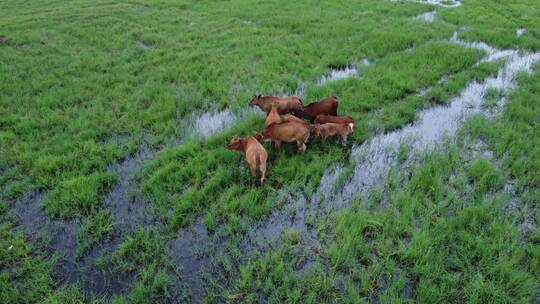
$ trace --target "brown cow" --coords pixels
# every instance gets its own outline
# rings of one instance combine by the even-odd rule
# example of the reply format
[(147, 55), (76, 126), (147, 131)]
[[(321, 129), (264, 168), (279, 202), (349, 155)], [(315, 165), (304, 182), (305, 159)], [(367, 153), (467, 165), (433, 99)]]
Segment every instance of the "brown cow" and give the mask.
[(267, 152), (263, 146), (259, 142), (256, 138), (252, 136), (248, 136), (244, 138), (241, 138), (235, 135), (231, 140), (228, 146), (228, 150), (236, 150), (240, 151), (244, 155), (249, 166), (251, 175), (255, 178), (257, 169), (259, 169), (261, 174), (260, 183), (263, 184), (265, 179), (266, 171), (266, 164), (268, 156)]
[(338, 99), (335, 95), (310, 104), (306, 106), (301, 110), (294, 110), (293, 113), (298, 114), (300, 117), (308, 119), (313, 122), (315, 118), (319, 115), (324, 114), (336, 116), (337, 114), (338, 103)]
[(336, 136), (341, 139), (342, 143), (346, 143), (347, 136), (353, 132), (353, 124), (351, 123), (346, 124), (332, 123), (327, 123), (323, 124), (315, 124), (313, 128), (314, 128), (314, 134), (322, 138), (323, 142), (329, 137)]
[(274, 142), (276, 149), (279, 150), (282, 142), (296, 142), (298, 147), (299, 151), (305, 152), (306, 148), (305, 144), (308, 140), (310, 135), (310, 130), (309, 126), (303, 123), (291, 122), (286, 122), (284, 123), (271, 125), (255, 135), (256, 139), (263, 139)]
[(321, 114), (316, 117), (314, 122), (317, 124), (333, 123), (337, 123), (344, 124), (352, 123), (354, 129), (355, 121), (352, 117), (348, 116), (336, 116)]
[(277, 111), (277, 103), (273, 102), (275, 103), (272, 103), (272, 107), (271, 110), (267, 116), (267, 117), (265, 121), (265, 127), (267, 127), (271, 125), (272, 124), (279, 123), (277, 124), (281, 123), (281, 119)]
[(301, 99), (295, 96), (280, 97), (268, 96), (264, 96), (258, 95), (253, 97), (249, 103), (250, 106), (258, 106), (260, 109), (268, 114), (271, 111), (272, 103), (276, 102), (278, 106), (278, 114), (285, 114), (289, 113), (293, 111), (297, 111), (301, 110), (303, 105)]
[(302, 119), (290, 114), (287, 114), (283, 116), (282, 121), (283, 122), (293, 122), (306, 124), (308, 123), (303, 120)]

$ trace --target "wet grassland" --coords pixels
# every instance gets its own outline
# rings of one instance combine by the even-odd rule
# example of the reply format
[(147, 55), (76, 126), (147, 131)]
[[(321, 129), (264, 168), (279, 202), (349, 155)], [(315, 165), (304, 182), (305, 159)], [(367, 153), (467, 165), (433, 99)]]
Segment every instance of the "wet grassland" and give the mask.
[[(538, 301), (540, 258), (539, 118), (540, 74), (536, 66), (540, 44), (540, 6), (531, 0), (502, 3), (494, 1), (463, 1), (451, 7), (408, 1), (257, 3), (237, 0), (224, 3), (163, 1), (89, 2), (36, 1), (29, 5), (8, 2), (1, 4), (0, 58), (1, 64), (0, 167), (0, 298), (16, 303), (112, 302), (116, 303), (261, 302), (529, 302)], [(353, 116), (358, 124), (346, 147), (311, 139), (306, 154), (297, 154), (293, 145), (278, 152), (269, 146), (268, 180), (263, 188), (250, 178), (241, 156), (225, 149), (230, 136), (251, 134), (263, 127), (265, 117), (246, 105), (252, 94), (298, 95), (306, 102), (337, 94), (340, 100), (338, 112)]]

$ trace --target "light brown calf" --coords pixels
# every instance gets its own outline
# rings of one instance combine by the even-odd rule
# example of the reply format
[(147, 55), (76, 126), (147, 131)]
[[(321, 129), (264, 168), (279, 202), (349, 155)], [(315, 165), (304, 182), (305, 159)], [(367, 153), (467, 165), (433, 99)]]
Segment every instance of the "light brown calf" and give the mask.
[(353, 124), (351, 123), (346, 124), (330, 123), (325, 124), (315, 124), (313, 128), (314, 128), (314, 132), (317, 136), (321, 137), (324, 142), (328, 137), (336, 136), (340, 138), (343, 143), (345, 143), (347, 136), (353, 132)]
[(255, 178), (257, 169), (259, 169), (261, 174), (260, 183), (263, 185), (266, 174), (266, 164), (268, 157), (267, 151), (265, 149), (254, 136), (249, 136), (242, 138), (235, 136), (231, 139), (227, 149), (240, 151), (244, 155), (249, 166), (251, 175)]
[(283, 116), (282, 121), (283, 122), (293, 122), (306, 124), (308, 123), (303, 120), (302, 119), (290, 114), (287, 114)]
[(322, 114), (317, 116), (314, 122), (320, 124), (330, 123), (334, 123), (347, 124), (352, 123), (354, 129), (355, 121), (352, 117), (348, 116), (335, 116)]
[(265, 121), (265, 127), (267, 127), (273, 124), (277, 124), (281, 123), (281, 119), (277, 111), (277, 103), (273, 103), (272, 106), (271, 110), (267, 116), (266, 120)]
[(309, 126), (303, 123), (291, 122), (286, 122), (284, 123), (271, 125), (255, 135), (256, 138), (274, 142), (276, 149), (279, 150), (282, 142), (296, 142), (298, 147), (299, 151), (305, 152), (306, 148), (305, 144), (309, 138), (310, 134), (310, 130)]
[(249, 103), (250, 106), (257, 106), (263, 111), (267, 113), (271, 112), (272, 103), (277, 102), (277, 110), (279, 114), (285, 114), (289, 113), (293, 111), (302, 110), (303, 105), (301, 99), (295, 96), (278, 97), (272, 96), (264, 96), (258, 95), (253, 97)]

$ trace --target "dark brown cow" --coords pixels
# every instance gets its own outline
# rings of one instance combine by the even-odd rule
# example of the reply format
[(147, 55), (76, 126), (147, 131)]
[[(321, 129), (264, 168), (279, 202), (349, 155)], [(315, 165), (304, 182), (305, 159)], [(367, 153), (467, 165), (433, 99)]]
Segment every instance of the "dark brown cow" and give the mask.
[(257, 106), (263, 111), (267, 113), (271, 112), (272, 103), (277, 102), (277, 109), (279, 114), (286, 114), (294, 111), (298, 111), (302, 109), (302, 102), (300, 98), (295, 96), (280, 97), (270, 96), (264, 96), (258, 95), (253, 97), (249, 103), (250, 106)]
[(318, 115), (324, 114), (336, 116), (337, 114), (338, 103), (338, 99), (335, 95), (310, 104), (304, 107), (301, 111), (295, 110), (292, 112), (303, 118), (309, 119), (312, 123)]
[(326, 123), (324, 124), (315, 124), (313, 127), (314, 131), (313, 133), (318, 136), (324, 141), (329, 137), (336, 136), (340, 138), (343, 143), (345, 143), (348, 135), (353, 132), (353, 123), (346, 124), (332, 123)]
[(339, 123), (344, 124), (353, 123), (353, 129), (355, 125), (355, 121), (352, 117), (348, 116), (336, 116), (321, 114), (316, 117), (314, 122), (317, 124), (334, 123)]
[(242, 138), (235, 136), (231, 139), (227, 149), (240, 151), (244, 155), (249, 166), (251, 175), (255, 178), (257, 169), (259, 169), (261, 174), (260, 183), (263, 185), (266, 174), (266, 164), (268, 156), (267, 152), (263, 146), (259, 142), (254, 136), (249, 136)]
[(256, 138), (274, 142), (276, 149), (279, 150), (282, 142), (296, 142), (298, 147), (298, 151), (305, 152), (306, 148), (305, 144), (309, 138), (310, 134), (310, 130), (309, 126), (303, 123), (291, 122), (286, 122), (279, 124), (273, 124), (263, 130), (255, 135)]
[(281, 119), (277, 111), (277, 103), (273, 103), (272, 106), (271, 110), (267, 116), (266, 120), (265, 121), (265, 127), (267, 127), (271, 125), (272, 124), (279, 123), (277, 124), (281, 123)]

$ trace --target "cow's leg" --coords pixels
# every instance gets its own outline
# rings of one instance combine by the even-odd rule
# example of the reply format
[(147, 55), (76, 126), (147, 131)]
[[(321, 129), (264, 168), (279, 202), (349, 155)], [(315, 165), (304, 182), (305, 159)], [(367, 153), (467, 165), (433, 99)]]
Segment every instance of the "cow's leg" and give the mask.
[(276, 150), (278, 150), (279, 152), (281, 145), (281, 141), (276, 141), (278, 140), (274, 141)]
[(305, 146), (304, 142), (303, 142), (299, 140), (297, 141), (298, 151), (300, 152), (304, 152), (305, 150)]
[(347, 142), (347, 135), (346, 135), (341, 138), (342, 144), (342, 146), (346, 146)]
[(255, 166), (251, 166), (250, 164), (249, 169), (250, 167), (250, 173), (252, 177), (256, 177), (256, 168)]
[(261, 185), (263, 185), (266, 173), (266, 163), (264, 162), (262, 163), (261, 163), (259, 168), (261, 173), (261, 176), (260, 181)]

